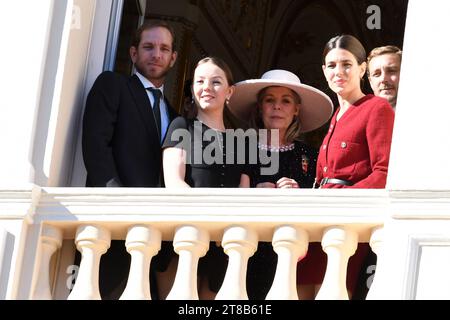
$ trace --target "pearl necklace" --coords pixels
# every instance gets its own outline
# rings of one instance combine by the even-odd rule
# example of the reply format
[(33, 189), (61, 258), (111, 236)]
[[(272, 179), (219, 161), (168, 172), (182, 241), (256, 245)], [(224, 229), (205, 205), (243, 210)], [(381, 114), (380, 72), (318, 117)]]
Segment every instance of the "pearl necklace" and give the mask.
[(288, 145), (282, 145), (279, 147), (275, 147), (264, 144), (258, 143), (258, 148), (264, 150), (268, 150), (272, 152), (283, 152), (292, 150), (295, 148), (295, 144), (293, 143), (292, 143)]

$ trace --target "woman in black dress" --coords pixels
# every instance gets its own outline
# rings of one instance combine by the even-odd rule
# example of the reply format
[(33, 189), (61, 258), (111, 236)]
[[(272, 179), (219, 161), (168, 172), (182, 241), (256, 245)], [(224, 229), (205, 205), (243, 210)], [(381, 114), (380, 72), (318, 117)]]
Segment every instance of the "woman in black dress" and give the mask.
[(169, 128), (163, 146), (163, 167), (165, 184), (167, 188), (180, 187), (249, 187), (249, 180), (247, 175), (243, 174), (245, 167), (236, 163), (236, 161), (227, 161), (225, 146), (226, 142), (224, 119), (224, 109), (234, 91), (233, 80), (230, 69), (221, 59), (214, 57), (208, 57), (199, 61), (195, 70), (192, 89), (196, 107), (196, 115), (192, 120), (181, 117), (174, 119)]
[[(229, 104), (230, 110), (240, 117), (249, 119), (254, 128), (266, 134), (259, 135), (257, 150), (258, 162), (249, 167), (250, 183), (252, 187), (273, 188), (312, 188), (314, 183), (317, 151), (307, 145), (299, 139), (301, 133), (314, 130), (326, 123), (333, 113), (333, 105), (328, 96), (315, 88), (302, 84), (297, 76), (289, 71), (281, 70), (272, 70), (265, 73), (261, 79), (247, 80), (236, 84), (235, 92)], [(264, 299), (271, 286), (275, 272), (277, 259), (270, 242), (260, 242), (256, 254), (250, 259), (247, 278), (249, 297), (255, 299)], [(268, 169), (269, 165), (263, 165), (260, 155), (266, 153), (271, 160), (278, 158), (278, 166), (271, 172), (264, 172), (264, 168)], [(262, 131), (258, 129), (267, 129)]]
[[(208, 57), (199, 61), (195, 69), (192, 89), (196, 112), (191, 113), (191, 118), (177, 117), (170, 125), (163, 146), (163, 169), (166, 188), (215, 187), (249, 187), (249, 176), (244, 173), (246, 169), (245, 164), (237, 164), (236, 160), (226, 153), (236, 154), (235, 150), (225, 150), (227, 137), (225, 133), (224, 116), (224, 109), (234, 91), (234, 82), (230, 69), (225, 62), (216, 57)], [(212, 298), (220, 288), (227, 267), (227, 257), (221, 248), (212, 241), (206, 256), (200, 259), (198, 273), (200, 281), (199, 288), (199, 297), (205, 299)]]

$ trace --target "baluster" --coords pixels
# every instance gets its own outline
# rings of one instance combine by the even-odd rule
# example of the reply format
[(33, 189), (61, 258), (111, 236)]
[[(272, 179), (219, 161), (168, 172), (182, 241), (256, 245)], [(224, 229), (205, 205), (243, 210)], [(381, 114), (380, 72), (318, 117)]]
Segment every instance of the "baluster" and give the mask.
[(78, 227), (75, 240), (77, 248), (81, 253), (81, 262), (77, 278), (73, 289), (68, 298), (70, 300), (100, 300), (101, 296), (99, 290), (99, 268), (101, 255), (106, 252), (110, 245), (111, 238), (109, 230), (102, 227), (91, 225), (87, 225)]
[(48, 300), (52, 299), (50, 280), (50, 263), (52, 255), (61, 247), (63, 235), (61, 230), (53, 226), (43, 224), (41, 231), (39, 249), (37, 259), (38, 269), (38, 273), (34, 275), (36, 282), (30, 299), (35, 300)]
[(150, 226), (137, 225), (129, 228), (126, 239), (126, 247), (131, 256), (131, 261), (127, 285), (119, 300), (151, 300), (149, 276), (150, 265), (152, 257), (157, 254), (161, 247), (161, 233), (156, 229)]
[[(376, 268), (378, 271), (373, 276), (373, 280), (366, 298), (368, 300), (379, 299), (383, 298), (376, 292), (381, 292), (380, 282), (378, 279), (381, 277), (376, 274), (383, 274), (379, 271), (382, 270), (379, 265), (383, 266), (382, 262), (382, 259), (380, 259), (380, 255), (383, 249), (384, 237), (384, 226), (373, 228), (370, 240), (370, 245), (373, 251), (377, 256), (377, 263)], [(375, 268), (373, 271), (375, 272)]]
[(197, 268), (199, 258), (205, 255), (209, 247), (209, 234), (200, 228), (193, 226), (186, 225), (177, 228), (174, 239), (173, 244), (175, 252), (178, 253), (179, 257), (177, 270), (173, 286), (166, 299), (169, 300), (197, 300), (199, 299), (197, 287)]
[(274, 233), (272, 243), (274, 250), (278, 256), (277, 268), (272, 286), (266, 297), (267, 300), (298, 300), (296, 280), (296, 274), (298, 258), (302, 256), (305, 256), (308, 248), (309, 240), (308, 233), (304, 230), (300, 228), (288, 225), (277, 227)]
[(215, 300), (244, 300), (248, 299), (246, 287), (246, 277), (247, 265), (249, 257), (253, 255), (257, 248), (258, 242), (258, 236), (254, 231), (246, 227), (240, 226), (231, 226), (226, 229), (223, 236), (222, 245), (224, 251), (229, 257), (228, 265), (225, 277), (222, 286), (216, 296)]
[(358, 235), (353, 231), (342, 227), (332, 226), (325, 230), (322, 240), (322, 249), (326, 252), (328, 259), (327, 267), (324, 279), (321, 287), (316, 297), (317, 300), (335, 299), (348, 300), (349, 298), (346, 286), (347, 265), (349, 257), (355, 253), (358, 242)]

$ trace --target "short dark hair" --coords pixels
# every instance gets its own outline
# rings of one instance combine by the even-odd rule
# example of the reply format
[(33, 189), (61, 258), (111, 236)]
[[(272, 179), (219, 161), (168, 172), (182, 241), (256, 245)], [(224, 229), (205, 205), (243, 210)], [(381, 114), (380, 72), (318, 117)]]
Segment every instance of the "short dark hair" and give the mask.
[(137, 29), (132, 40), (131, 45), (132, 46), (137, 48), (138, 47), (141, 40), (142, 33), (147, 30), (160, 27), (167, 29), (170, 33), (172, 37), (172, 51), (176, 51), (175, 47), (176, 43), (176, 38), (174, 29), (171, 25), (164, 21), (158, 20), (152, 20), (146, 22)]
[(337, 48), (346, 50), (350, 52), (354, 55), (356, 59), (358, 64), (360, 65), (366, 61), (366, 52), (363, 45), (361, 43), (357, 38), (351, 35), (343, 34), (345, 35), (340, 35), (333, 38), (329, 40), (325, 46), (323, 53), (323, 59), (322, 61), (325, 65), (325, 60), (328, 53), (332, 50)]

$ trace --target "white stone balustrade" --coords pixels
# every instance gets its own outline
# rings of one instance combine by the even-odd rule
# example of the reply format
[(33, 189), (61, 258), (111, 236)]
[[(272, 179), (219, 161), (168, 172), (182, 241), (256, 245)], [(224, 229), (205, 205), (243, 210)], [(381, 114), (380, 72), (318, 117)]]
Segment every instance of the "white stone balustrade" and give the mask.
[(202, 229), (191, 225), (184, 225), (176, 228), (173, 244), (175, 252), (179, 255), (178, 265), (174, 283), (166, 299), (169, 300), (199, 300), (197, 285), (197, 270), (199, 258), (205, 255), (209, 247), (209, 234)]
[(151, 300), (149, 276), (150, 265), (152, 257), (157, 254), (161, 247), (161, 235), (160, 231), (150, 226), (141, 225), (137, 225), (130, 228), (127, 233), (126, 243), (125, 243), (127, 250), (131, 256), (131, 261), (127, 285), (120, 298), (122, 300)]
[(332, 226), (325, 229), (322, 240), (322, 247), (327, 255), (327, 266), (325, 275), (320, 289), (316, 297), (316, 300), (327, 300), (331, 299), (336, 300), (348, 300), (349, 298), (346, 286), (347, 266), (349, 257), (355, 253), (358, 243), (358, 234), (348, 228), (336, 226)]
[(110, 231), (103, 227), (94, 225), (83, 225), (78, 227), (75, 240), (77, 248), (81, 253), (81, 262), (76, 281), (72, 291), (67, 299), (72, 300), (100, 300), (101, 296), (99, 290), (99, 268), (101, 255), (106, 252), (110, 245), (111, 238)]
[(257, 248), (258, 242), (258, 237), (257, 233), (248, 227), (244, 226), (230, 226), (225, 231), (223, 236), (222, 245), (225, 253), (229, 256), (229, 260), (227, 269), (223, 283), (219, 291), (216, 296), (215, 300), (247, 300), (248, 298), (246, 287), (246, 277), (247, 265), (249, 257), (253, 255)]
[(38, 247), (38, 252), (37, 261), (38, 269), (35, 281), (30, 299), (37, 300), (48, 300), (52, 299), (52, 295), (50, 283), (50, 262), (53, 255), (57, 249), (61, 247), (62, 241), (62, 232), (59, 228), (44, 224), (42, 226), (40, 237), (40, 243)]
[(309, 243), (309, 237), (307, 232), (301, 228), (289, 225), (284, 225), (277, 228), (274, 233), (272, 243), (274, 250), (278, 256), (278, 260), (277, 267), (273, 283), (266, 297), (267, 300), (298, 300), (298, 295), (296, 285), (296, 278), (297, 264), (299, 257), (306, 255)]
[[(82, 255), (82, 262), (77, 271), (75, 286), (70, 294), (68, 284), (67, 267), (73, 264), (73, 245), (66, 241), (61, 248), (61, 254), (57, 255), (50, 279), (50, 291), (56, 299), (100, 299), (99, 264), (101, 256), (109, 248), (110, 234), (116, 239), (126, 239), (127, 249), (132, 258), (126, 287), (120, 299), (150, 299), (150, 284), (148, 277), (148, 265), (159, 247), (160, 238), (151, 240), (151, 233), (160, 233), (162, 241), (174, 241), (174, 248), (179, 256), (175, 280), (167, 299), (198, 299), (197, 269), (199, 260), (208, 250), (210, 241), (222, 240), (222, 245), (229, 258), (225, 279), (215, 299), (247, 299), (246, 277), (248, 259), (256, 250), (258, 241), (271, 241), (279, 261), (272, 286), (266, 299), (296, 299), (296, 266), (298, 258), (303, 255), (309, 241), (321, 241), (323, 230), (332, 226), (357, 233), (360, 241), (368, 242), (373, 228), (384, 225), (386, 220), (383, 213), (388, 202), (383, 190), (288, 190), (296, 193), (280, 190), (275, 193), (268, 190), (206, 189), (179, 190), (135, 188), (43, 188), (33, 216), (33, 227), (41, 225), (57, 226), (68, 239), (72, 238)], [(34, 285), (40, 271), (36, 259), (39, 255), (34, 253), (23, 257), (22, 261), (34, 261), (31, 266), (23, 265), (22, 270), (29, 277), (19, 283), (18, 296), (22, 299), (39, 296)], [(342, 277), (342, 287), (345, 291), (345, 274), (347, 257), (342, 267), (332, 268), (332, 253), (328, 252), (330, 263), (326, 276), (333, 278)], [(34, 231), (26, 242), (27, 247), (37, 248), (39, 233)], [(327, 233), (323, 237), (323, 246), (326, 251)], [(333, 299), (337, 296), (328, 294), (326, 298)], [(325, 278), (324, 288), (328, 284)], [(102, 277), (100, 281), (108, 281)], [(48, 283), (46, 279), (38, 279)]]
[[(377, 256), (377, 265), (376, 267), (379, 271), (383, 265), (382, 262), (383, 259), (380, 259), (380, 254), (382, 253), (384, 241), (384, 227), (380, 226), (373, 229), (370, 240), (370, 246), (372, 250)], [(380, 289), (379, 290), (380, 284), (379, 286), (380, 281), (378, 276), (377, 278), (376, 272), (373, 277), (373, 280), (366, 298), (368, 300), (379, 299), (383, 299), (383, 295), (379, 295)]]

